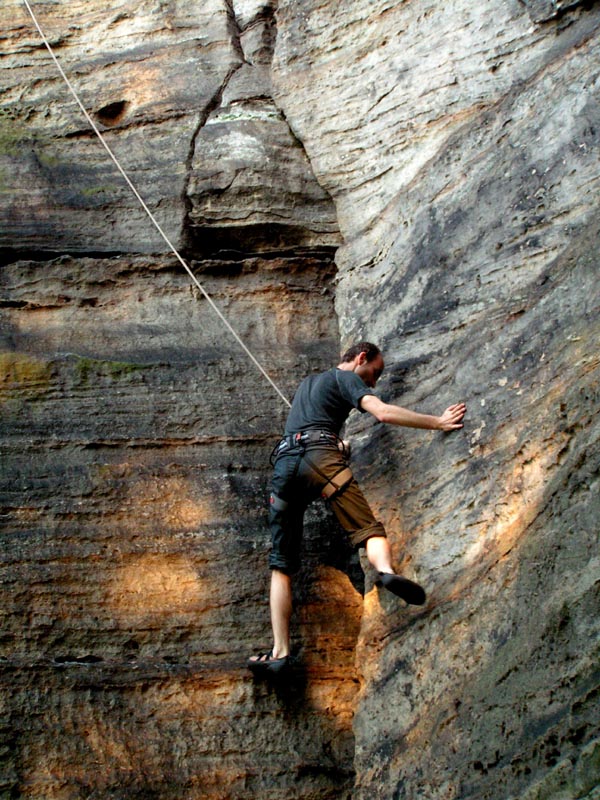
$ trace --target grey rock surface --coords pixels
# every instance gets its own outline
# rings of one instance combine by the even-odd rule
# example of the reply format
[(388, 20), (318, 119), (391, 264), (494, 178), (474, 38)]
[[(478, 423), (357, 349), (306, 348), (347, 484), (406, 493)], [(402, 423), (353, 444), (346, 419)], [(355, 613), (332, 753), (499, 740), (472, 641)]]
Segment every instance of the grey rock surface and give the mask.
[[(187, 178), (189, 155), (195, 132), (228, 73), (239, 60), (228, 33), (229, 12), (221, 0), (181, 4), (154, 3), (138, 8), (126, 1), (113, 4), (108, 11), (93, 4), (50, 5), (38, 9), (47, 36), (72, 79), (84, 105), (101, 129), (108, 143), (169, 236), (178, 244), (182, 226), (181, 203)], [(4, 247), (56, 252), (153, 252), (164, 247), (159, 235), (147, 226), (143, 210), (107, 157), (55, 69), (22, 3), (6, 0), (6, 19), (3, 98), (1, 172), (4, 197), (1, 228)]]
[[(387, 526), (402, 571), (424, 583), (431, 597), (425, 610), (409, 610), (374, 589), (368, 591), (358, 652), (363, 685), (355, 717), (357, 782), (354, 797), (411, 798), (587, 797), (600, 780), (600, 771), (584, 753), (594, 753), (598, 736), (598, 324), (599, 54), (599, 9), (585, 6), (560, 15), (534, 4), (368, 3), (340, 11), (331, 4), (280, 3), (274, 84), (289, 122), (303, 141), (317, 175), (336, 202), (344, 243), (336, 258), (340, 272), (336, 301), (343, 342), (366, 337), (382, 343), (389, 364), (381, 386), (383, 398), (432, 413), (462, 399), (470, 406), (464, 432), (450, 436), (389, 430), (361, 418), (353, 423), (354, 449), (364, 485)], [(586, 788), (575, 788), (577, 771), (586, 771)]]
[(244, 8), (239, 23), (235, 17), (234, 39), (241, 61), (228, 77), (218, 101), (196, 136), (188, 185), (188, 245), (196, 253), (224, 250), (261, 252), (288, 248), (310, 250), (335, 247), (341, 242), (332, 200), (316, 181), (302, 144), (292, 133), (283, 115), (273, 100), (270, 70), (276, 26), (273, 6), (261, 4), (247, 22), (248, 9)]
[(34, 4), (62, 63), (153, 212), (225, 314), (289, 398), (302, 375), (334, 363), (341, 348), (359, 337), (379, 341), (387, 359), (378, 394), (388, 401), (436, 414), (458, 399), (468, 403), (465, 429), (452, 435), (393, 429), (356, 414), (350, 421), (354, 469), (390, 537), (399, 570), (424, 584), (430, 598), (424, 608), (408, 608), (375, 586), (372, 572), (342, 545), (329, 513), (318, 505), (307, 516), (304, 566), (296, 584), (295, 646), (302, 658), (290, 685), (255, 684), (243, 666), (248, 653), (268, 644), (266, 500), (269, 452), (282, 428), (287, 409), (200, 297), (117, 175), (61, 83), (20, 2), (6, 0), (0, 77), (0, 445), (1, 603), (0, 796), (50, 800), (89, 798), (319, 798), (455, 800), (593, 800), (599, 793), (598, 311), (600, 9), (596, 3), (535, 0), (470, 3), (211, 0), (192, 2)]

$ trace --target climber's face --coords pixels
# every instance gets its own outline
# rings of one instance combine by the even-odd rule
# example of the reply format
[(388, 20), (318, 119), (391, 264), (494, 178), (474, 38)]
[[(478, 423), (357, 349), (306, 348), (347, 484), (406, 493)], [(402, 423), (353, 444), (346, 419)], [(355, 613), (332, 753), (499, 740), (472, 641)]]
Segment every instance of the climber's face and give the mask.
[(360, 376), (367, 386), (374, 388), (384, 368), (384, 360), (380, 353), (372, 361), (367, 361), (365, 352), (356, 357), (356, 363), (353, 371)]

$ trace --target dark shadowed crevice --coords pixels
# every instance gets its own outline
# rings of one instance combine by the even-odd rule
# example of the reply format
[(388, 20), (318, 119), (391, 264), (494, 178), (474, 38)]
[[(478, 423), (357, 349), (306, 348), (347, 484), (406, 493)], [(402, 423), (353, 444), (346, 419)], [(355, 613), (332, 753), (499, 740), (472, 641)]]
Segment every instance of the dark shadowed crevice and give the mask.
[(60, 258), (67, 257), (108, 259), (122, 256), (131, 255), (131, 252), (117, 251), (81, 250), (76, 251), (68, 249), (58, 251), (38, 249), (23, 249), (8, 247), (2, 247), (0, 250), (0, 267), (8, 265), (20, 261), (48, 262)]
[(532, 20), (536, 23), (540, 24), (553, 21), (563, 17), (576, 8), (580, 8), (584, 11), (589, 10), (596, 4), (597, 0), (519, 0), (526, 8)]
[(245, 61), (243, 50), (241, 43), (241, 30), (234, 9), (232, 0), (223, 0), (228, 13), (228, 31), (230, 35), (232, 46), (236, 54), (240, 59), (242, 63)]
[(128, 102), (124, 100), (120, 100), (108, 104), (99, 109), (95, 114), (98, 121), (107, 127), (111, 127), (121, 122), (127, 111), (129, 106)]
[(317, 247), (305, 247), (305, 231), (297, 226), (272, 223), (257, 224), (231, 227), (194, 226), (187, 229), (185, 239), (184, 250), (188, 256), (196, 259), (217, 257), (223, 260), (240, 261), (256, 254), (265, 259), (286, 257), (292, 255), (304, 255), (311, 258), (321, 257), (325, 261), (332, 261), (337, 248), (325, 246)]

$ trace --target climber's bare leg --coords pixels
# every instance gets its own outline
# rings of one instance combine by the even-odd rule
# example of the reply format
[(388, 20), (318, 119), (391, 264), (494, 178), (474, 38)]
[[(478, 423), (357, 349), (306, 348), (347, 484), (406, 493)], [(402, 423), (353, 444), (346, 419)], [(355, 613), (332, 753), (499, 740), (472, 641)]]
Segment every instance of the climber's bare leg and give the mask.
[(292, 587), (291, 576), (273, 568), (271, 578), (270, 600), (271, 620), (273, 635), (273, 658), (282, 658), (290, 654), (290, 622), (292, 611)]
[(390, 545), (386, 537), (382, 536), (373, 536), (366, 540), (366, 552), (368, 560), (371, 564), (378, 572), (392, 574), (394, 571), (392, 565), (392, 557)]
[(274, 644), (270, 652), (264, 652), (251, 657), (246, 664), (253, 673), (274, 676), (284, 670), (289, 663), (290, 645), (290, 622), (292, 611), (292, 584), (290, 575), (273, 568), (271, 575), (270, 604)]
[(426, 600), (426, 594), (421, 586), (405, 578), (395, 574), (392, 565), (391, 549), (386, 537), (376, 536), (368, 538), (365, 544), (368, 560), (378, 572), (380, 576), (378, 583), (410, 604), (423, 605)]

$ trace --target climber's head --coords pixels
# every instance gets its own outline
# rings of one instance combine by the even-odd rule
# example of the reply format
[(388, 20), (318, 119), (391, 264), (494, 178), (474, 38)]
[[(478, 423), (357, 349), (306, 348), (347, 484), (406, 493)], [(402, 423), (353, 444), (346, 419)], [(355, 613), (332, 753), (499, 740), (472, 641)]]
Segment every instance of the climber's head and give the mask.
[(351, 347), (343, 354), (341, 363), (346, 370), (350, 368), (359, 375), (368, 387), (374, 388), (384, 368), (384, 361), (380, 349), (374, 344), (367, 342), (359, 342)]

